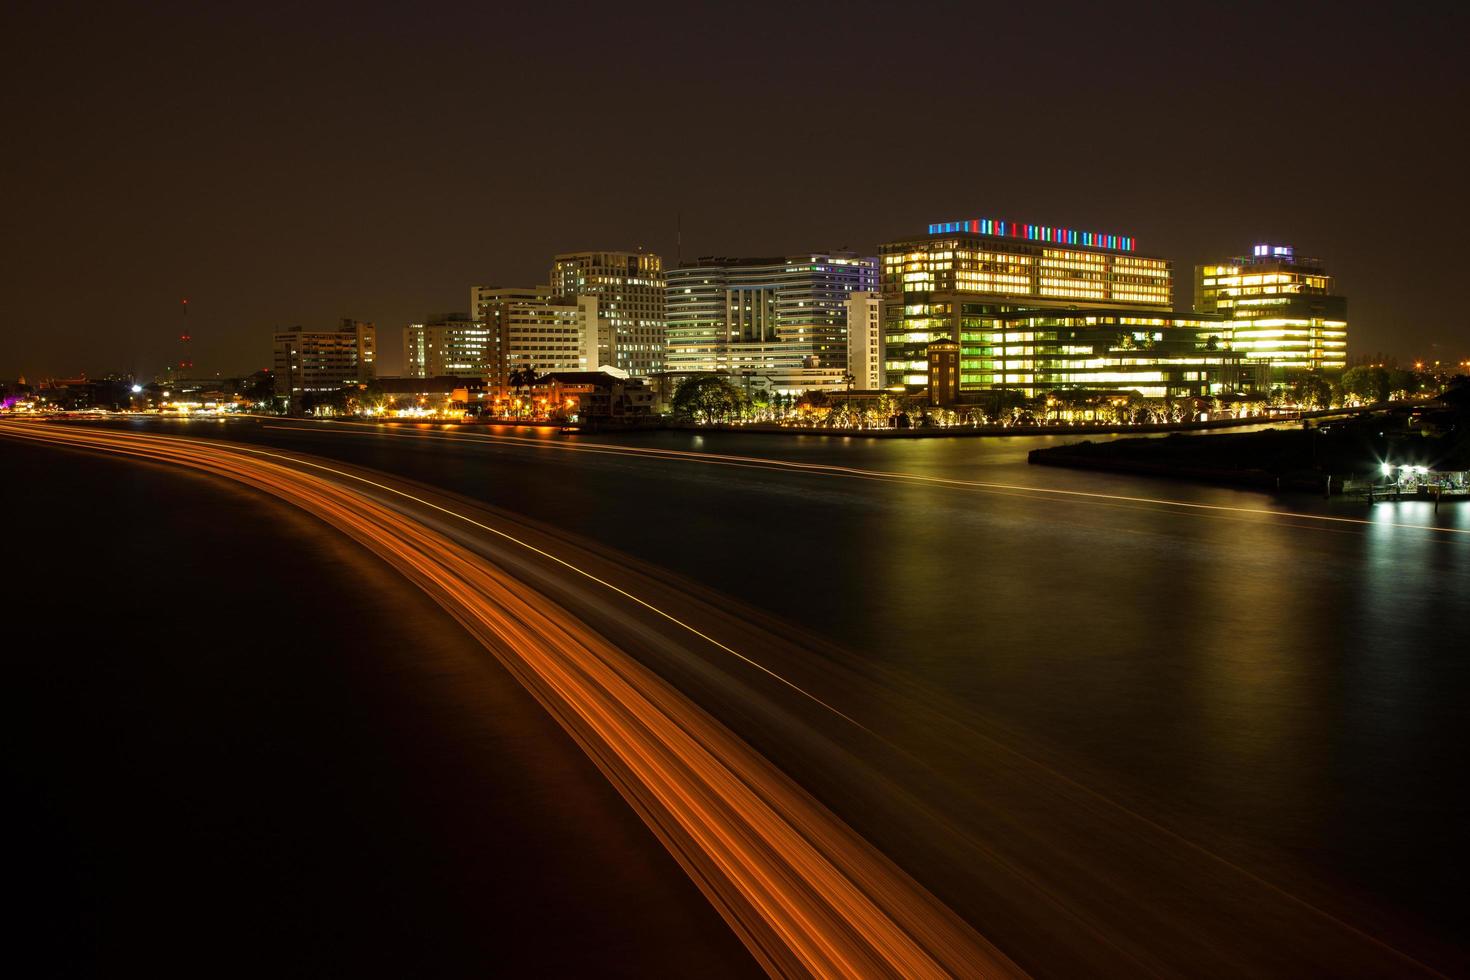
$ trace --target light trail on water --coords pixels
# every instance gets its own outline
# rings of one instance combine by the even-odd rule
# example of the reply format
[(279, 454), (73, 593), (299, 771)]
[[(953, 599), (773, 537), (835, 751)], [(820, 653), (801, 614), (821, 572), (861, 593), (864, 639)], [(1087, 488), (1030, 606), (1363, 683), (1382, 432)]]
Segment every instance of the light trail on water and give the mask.
[(362, 479), (310, 460), (187, 438), (37, 424), (2, 424), (0, 435), (189, 468), (245, 484), (303, 509), (365, 546), (430, 595), (487, 648), (565, 728), (655, 833), (768, 972), (780, 976), (1023, 977), (1013, 962), (777, 768), (676, 689), (561, 607), (484, 558), (427, 526), (405, 508), (390, 507), (342, 478)]

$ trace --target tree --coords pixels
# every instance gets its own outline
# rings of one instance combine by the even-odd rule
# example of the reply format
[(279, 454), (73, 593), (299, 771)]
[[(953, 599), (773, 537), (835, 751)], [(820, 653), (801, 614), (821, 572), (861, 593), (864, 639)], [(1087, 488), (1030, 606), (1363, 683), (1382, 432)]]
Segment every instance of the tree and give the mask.
[(741, 392), (725, 378), (717, 376), (705, 376), (686, 379), (678, 385), (671, 402), (672, 412), (682, 418), (698, 418), (709, 424), (722, 420), (739, 411), (743, 401)]
[(1388, 369), (1375, 366), (1360, 366), (1349, 369), (1343, 373), (1341, 381), (1342, 389), (1347, 396), (1365, 403), (1374, 403), (1387, 401), (1391, 393), (1391, 378)]
[(1331, 384), (1321, 375), (1314, 373), (1304, 373), (1290, 383), (1290, 393), (1294, 401), (1303, 409), (1324, 409), (1329, 407), (1332, 394)]
[(1392, 397), (1407, 398), (1419, 393), (1423, 385), (1423, 380), (1421, 376), (1412, 371), (1404, 370), (1394, 370), (1388, 373), (1388, 386)]
[(831, 400), (827, 392), (819, 389), (812, 389), (803, 393), (798, 400), (798, 405), (804, 405), (814, 409), (830, 406)]
[(242, 388), (242, 394), (253, 402), (262, 403), (271, 403), (275, 396), (275, 376), (271, 371), (264, 370), (253, 373)]
[(1010, 389), (993, 389), (979, 392), (975, 403), (991, 423), (999, 423), (1011, 418), (1026, 404), (1027, 400), (1023, 392)]

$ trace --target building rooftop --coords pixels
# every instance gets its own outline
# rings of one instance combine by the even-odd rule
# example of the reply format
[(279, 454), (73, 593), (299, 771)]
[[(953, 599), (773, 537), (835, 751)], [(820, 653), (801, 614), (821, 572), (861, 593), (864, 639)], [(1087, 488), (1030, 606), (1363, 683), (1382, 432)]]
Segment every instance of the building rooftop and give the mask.
[(1089, 231), (988, 218), (975, 218), (962, 220), (931, 223), (926, 227), (929, 235), (964, 233), (1031, 241), (1044, 244), (1054, 244), (1107, 249), (1113, 251), (1132, 252), (1136, 250), (1136, 239), (1131, 236)]

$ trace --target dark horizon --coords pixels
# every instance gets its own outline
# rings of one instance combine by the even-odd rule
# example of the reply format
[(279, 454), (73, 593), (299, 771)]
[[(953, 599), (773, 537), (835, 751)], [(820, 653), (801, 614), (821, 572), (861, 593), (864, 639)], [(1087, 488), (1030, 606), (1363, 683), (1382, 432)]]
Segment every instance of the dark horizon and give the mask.
[(920, 233), (928, 222), (986, 215), (1136, 235), (1139, 252), (1173, 261), (1176, 309), (1189, 308), (1193, 265), (1242, 253), (1256, 240), (1284, 241), (1324, 261), (1349, 301), (1350, 353), (1462, 359), (1470, 345), (1457, 293), (1469, 207), (1460, 183), (1467, 73), (1455, 50), (1470, 18), (1459, 4), (1372, 13), (1330, 7), (1097, 8), (1056, 3), (1037, 15), (954, 5), (750, 9), (737, 19), (717, 9), (674, 6), (514, 11), (350, 5), (68, 10), (26, 2), (7, 8), (6, 104), (19, 147), (0, 164), (13, 191), (5, 241), (0, 377), (162, 370), (177, 342), (180, 299), (188, 296), (196, 373), (242, 374), (268, 365), (270, 331), (287, 326), (327, 327), (345, 315), (377, 323), (385, 372), (398, 370), (402, 325), (465, 304), (471, 285), (541, 283), (555, 252), (644, 247), (673, 263), (681, 213), (684, 255), (781, 253), (844, 247), (875, 255), (879, 242)]

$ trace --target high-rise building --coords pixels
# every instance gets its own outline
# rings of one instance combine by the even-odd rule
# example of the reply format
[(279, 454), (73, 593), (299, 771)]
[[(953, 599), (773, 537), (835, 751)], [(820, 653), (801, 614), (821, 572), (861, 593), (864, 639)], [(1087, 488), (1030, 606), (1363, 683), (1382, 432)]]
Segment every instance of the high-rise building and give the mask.
[(376, 377), (376, 332), (374, 323), (342, 319), (339, 329), (328, 331), (308, 331), (298, 326), (273, 334), (275, 384), (277, 392), (288, 396), (294, 404), (306, 393), (335, 391), (345, 384), (363, 383)]
[(634, 376), (647, 376), (663, 369), (666, 338), (665, 279), (660, 256), (646, 252), (589, 251), (556, 255), (552, 263), (550, 289), (557, 296), (595, 296), (598, 308), (595, 358), (587, 363), (587, 369), (608, 365)]
[(870, 291), (857, 291), (850, 295), (847, 305), (847, 371), (852, 379), (852, 385), (860, 390), (874, 390), (884, 387), (883, 301), (880, 294)]
[(558, 295), (550, 286), (522, 287), (482, 286), (471, 289), (472, 317), (485, 329), (487, 376), (495, 385), (506, 385), (512, 372), (528, 368), (538, 373), (587, 370), (596, 365), (599, 302), (595, 295), (573, 296)]
[(1194, 308), (1197, 313), (1218, 314), (1230, 323), (1233, 347), (1251, 360), (1265, 362), (1277, 369), (1340, 369), (1346, 366), (1347, 326), (1347, 299), (1333, 293), (1333, 280), (1319, 260), (1297, 256), (1291, 245), (1265, 243), (1254, 245), (1251, 254), (1233, 258), (1221, 263), (1196, 266)]
[(439, 317), (425, 323), (411, 324), (404, 328), (404, 375), (413, 378), (463, 377), (468, 378), (489, 378), (493, 368), (489, 333), (484, 324), (463, 313), (455, 313)]
[(924, 385), (928, 379), (927, 344), (937, 340), (953, 340), (961, 344), (961, 390), (1005, 387), (1012, 383), (996, 361), (1012, 345), (996, 317), (1023, 310), (1048, 309), (1169, 312), (1172, 308), (1171, 264), (1166, 259), (1136, 254), (1136, 240), (1127, 236), (982, 218), (930, 224), (926, 235), (881, 245), (882, 287), (885, 298), (885, 376), (888, 384)]
[[(1260, 387), (1264, 374), (1232, 346), (1230, 325), (1219, 315), (1178, 316), (1172, 312), (1172, 273), (1168, 260), (1138, 254), (1133, 237), (988, 219), (930, 224), (927, 235), (882, 245), (884, 372), (887, 385), (931, 386), (936, 362), (945, 370), (943, 399), (991, 389), (1008, 389), (1033, 398), (1057, 390), (1128, 391), (1152, 398), (1208, 396)], [(930, 348), (936, 341), (958, 344), (958, 395), (949, 386), (953, 348)]]
[(877, 286), (877, 260), (845, 252), (811, 252), (793, 256), (766, 258), (705, 257), (667, 272), (668, 366), (669, 371), (743, 371), (767, 376), (777, 388), (837, 386), (847, 369), (848, 300), (856, 293), (873, 292)]

